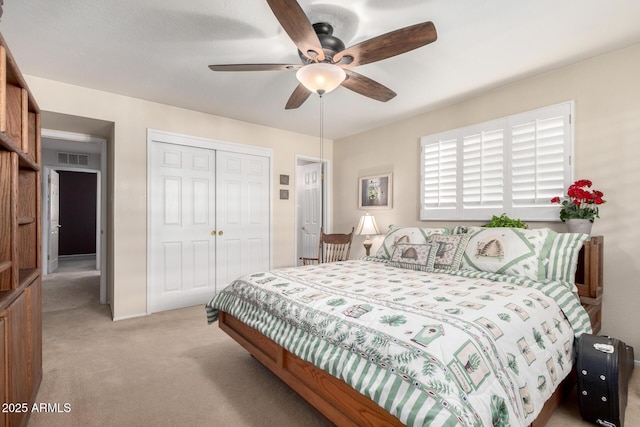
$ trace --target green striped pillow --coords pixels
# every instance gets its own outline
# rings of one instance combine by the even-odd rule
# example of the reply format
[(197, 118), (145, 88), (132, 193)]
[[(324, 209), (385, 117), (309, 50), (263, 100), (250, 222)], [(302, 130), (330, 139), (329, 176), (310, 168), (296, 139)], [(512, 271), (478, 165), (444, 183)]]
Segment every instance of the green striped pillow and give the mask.
[(552, 232), (555, 234), (548, 257), (549, 261), (546, 267), (546, 278), (553, 280), (561, 280), (574, 284), (579, 254), (584, 242), (589, 239), (589, 234), (573, 233), (558, 233)]

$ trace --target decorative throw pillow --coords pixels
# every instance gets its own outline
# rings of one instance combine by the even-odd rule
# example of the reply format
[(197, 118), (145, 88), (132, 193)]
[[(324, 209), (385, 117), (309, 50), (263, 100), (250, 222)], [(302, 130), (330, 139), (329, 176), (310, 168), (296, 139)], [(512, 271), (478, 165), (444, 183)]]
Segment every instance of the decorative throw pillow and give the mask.
[(579, 254), (584, 242), (589, 239), (589, 234), (573, 233), (556, 233), (552, 231), (554, 238), (548, 256), (549, 261), (546, 267), (546, 278), (553, 280), (560, 280), (575, 284), (575, 275), (577, 267)]
[(534, 280), (540, 280), (545, 279), (547, 258), (555, 236), (553, 231), (547, 228), (536, 229), (469, 227), (468, 232), (470, 239), (463, 258), (462, 268), (528, 278)]
[(428, 242), (437, 244), (438, 246), (434, 267), (438, 269), (442, 269), (452, 271), (456, 271), (460, 269), (462, 258), (469, 241), (470, 236), (466, 234), (448, 235), (437, 234), (429, 236)]
[(390, 259), (395, 249), (396, 244), (401, 243), (408, 243), (425, 244), (429, 235), (436, 234), (451, 234), (451, 229), (447, 228), (431, 228), (409, 227), (402, 227), (392, 226), (387, 233), (383, 242), (375, 256), (379, 258)]
[(429, 271), (433, 270), (438, 245), (434, 244), (423, 244), (397, 243), (389, 263), (391, 266), (425, 271)]

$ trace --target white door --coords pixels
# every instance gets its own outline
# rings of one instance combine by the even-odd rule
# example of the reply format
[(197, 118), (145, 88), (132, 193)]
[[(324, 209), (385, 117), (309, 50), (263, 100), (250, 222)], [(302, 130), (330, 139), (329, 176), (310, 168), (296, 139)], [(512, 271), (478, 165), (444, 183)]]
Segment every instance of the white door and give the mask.
[[(322, 198), (321, 163), (311, 163), (306, 165), (302, 166), (302, 196), (301, 207), (302, 213), (301, 218), (300, 241), (299, 256), (313, 258), (317, 256), (318, 252), (318, 246), (322, 215)], [(298, 260), (299, 265), (302, 262)]]
[(216, 250), (217, 258), (216, 291), (219, 292), (233, 280), (244, 274), (268, 270), (270, 265), (270, 202), (270, 183), (269, 158), (260, 156), (222, 151), (217, 151), (217, 179)]
[(47, 268), (48, 273), (53, 273), (58, 267), (59, 235), (59, 230), (61, 226), (59, 222), (59, 172), (52, 170), (49, 171), (48, 189), (49, 211), (49, 233), (48, 270)]
[(206, 303), (215, 293), (215, 238), (214, 234), (216, 213), (215, 196), (215, 150), (156, 142), (152, 142), (150, 157), (150, 205), (149, 219), (150, 247), (148, 295), (148, 312), (155, 312)]

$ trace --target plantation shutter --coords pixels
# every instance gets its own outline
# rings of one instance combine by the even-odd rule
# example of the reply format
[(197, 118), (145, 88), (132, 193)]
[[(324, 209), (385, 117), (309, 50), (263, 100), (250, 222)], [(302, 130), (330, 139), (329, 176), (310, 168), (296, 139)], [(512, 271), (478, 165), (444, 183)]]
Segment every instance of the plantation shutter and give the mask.
[(516, 219), (558, 221), (558, 207), (550, 203), (551, 197), (563, 195), (571, 180), (572, 118), (573, 103), (569, 102), (421, 138), (422, 161), (421, 174), (421, 192), (423, 199), (421, 204), (420, 219), (469, 220), (489, 220), (491, 216), (506, 213)]
[(570, 135), (570, 125), (571, 105), (567, 103), (509, 117), (511, 136), (511, 200), (512, 212), (521, 216), (527, 216), (532, 219), (558, 219), (558, 208), (551, 205), (550, 198), (563, 195), (570, 182), (570, 156), (571, 152)]
[(462, 161), (463, 167), (462, 171), (463, 181), (462, 189), (463, 213), (470, 209), (477, 211), (470, 216), (478, 216), (477, 210), (485, 208), (494, 209), (502, 209), (504, 198), (504, 130), (499, 122), (495, 124), (496, 129), (490, 129), (494, 126), (485, 126), (485, 130), (462, 137), (462, 144), (463, 148)]
[(437, 139), (433, 142), (423, 145), (422, 148), (423, 159), (422, 164), (422, 173), (423, 177), (422, 182), (423, 206), (429, 209), (436, 209), (442, 211), (455, 212), (457, 200), (457, 138)]

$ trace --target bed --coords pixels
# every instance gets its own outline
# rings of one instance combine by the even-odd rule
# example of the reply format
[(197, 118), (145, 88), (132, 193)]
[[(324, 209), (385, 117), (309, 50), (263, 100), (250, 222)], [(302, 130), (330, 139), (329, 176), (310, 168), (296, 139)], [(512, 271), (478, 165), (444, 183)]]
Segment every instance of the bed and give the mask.
[(521, 231), (464, 227), (437, 229), (397, 227), (390, 230), (376, 256), (337, 263), (279, 269), (242, 276), (210, 300), (206, 307), (209, 323), (218, 322), (220, 327), (336, 425), (544, 425), (566, 393), (572, 388), (573, 344), (576, 337), (599, 329), (602, 288), (602, 238), (554, 232), (548, 229)]

